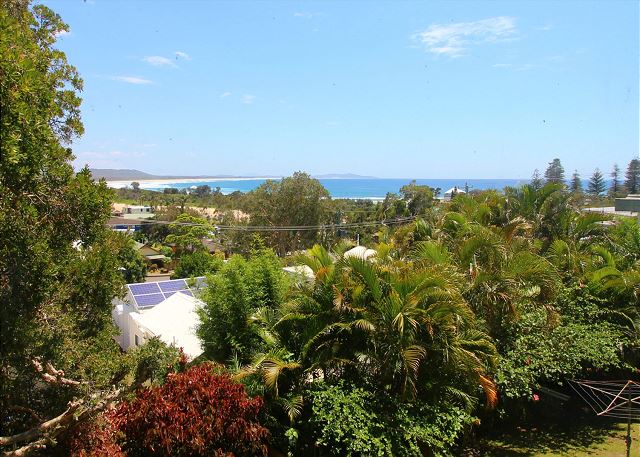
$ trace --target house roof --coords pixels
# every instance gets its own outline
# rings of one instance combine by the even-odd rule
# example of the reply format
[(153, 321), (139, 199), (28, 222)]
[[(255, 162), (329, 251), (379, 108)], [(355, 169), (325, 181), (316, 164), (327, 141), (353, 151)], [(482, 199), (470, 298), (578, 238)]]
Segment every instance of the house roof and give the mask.
[(375, 250), (366, 248), (365, 246), (357, 246), (349, 250), (344, 253), (344, 257), (356, 257), (364, 259), (368, 259), (369, 258), (377, 255), (377, 252)]
[(200, 321), (196, 309), (203, 304), (200, 300), (183, 292), (179, 292), (174, 294), (154, 307), (142, 313), (131, 313), (134, 320), (147, 331), (167, 344), (182, 348), (185, 354), (192, 360), (202, 354), (203, 350), (200, 340), (195, 333)]
[(284, 271), (291, 274), (296, 274), (305, 277), (306, 279), (315, 280), (315, 275), (313, 271), (309, 266), (305, 265), (296, 265), (294, 266), (283, 267)]
[(149, 260), (162, 260), (167, 258), (165, 255), (161, 254), (156, 254), (154, 255), (145, 255), (145, 259), (146, 258)]
[(466, 192), (462, 189), (458, 187), (453, 187), (455, 188), (451, 188), (444, 193), (446, 194), (450, 194), (454, 192), (454, 190), (458, 193), (460, 193), (465, 194)]
[(138, 309), (147, 309), (156, 306), (179, 291), (185, 294), (193, 296), (204, 284), (205, 277), (196, 277), (194, 284), (190, 280), (180, 279), (165, 281), (128, 284), (127, 287), (131, 298)]

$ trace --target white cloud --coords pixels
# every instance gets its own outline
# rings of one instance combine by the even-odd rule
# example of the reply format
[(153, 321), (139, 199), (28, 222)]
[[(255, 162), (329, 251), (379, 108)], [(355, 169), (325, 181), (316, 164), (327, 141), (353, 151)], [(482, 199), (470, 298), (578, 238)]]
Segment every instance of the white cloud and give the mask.
[(314, 17), (314, 14), (309, 12), (295, 12), (293, 17), (297, 17), (306, 19), (310, 19)]
[(499, 16), (471, 22), (462, 22), (446, 24), (434, 24), (425, 30), (414, 35), (415, 38), (424, 44), (429, 52), (440, 55), (446, 55), (452, 57), (458, 57), (464, 55), (466, 50), (472, 46), (481, 43), (488, 43), (502, 41), (513, 37), (516, 33), (515, 17)]
[(159, 56), (145, 56), (142, 60), (147, 63), (154, 66), (167, 66), (176, 67), (176, 64), (170, 59), (165, 57)]
[(192, 58), (186, 53), (182, 51), (175, 51), (174, 53), (177, 60), (179, 58), (185, 60), (192, 60)]
[(254, 95), (246, 94), (242, 96), (242, 103), (245, 104), (253, 104), (256, 98)]
[(220, 94), (220, 98), (225, 98), (232, 95), (232, 93), (227, 91)]
[(146, 79), (138, 77), (132, 76), (110, 76), (109, 79), (110, 79), (136, 85), (142, 85), (153, 84), (153, 81)]
[(54, 36), (57, 38), (70, 35), (71, 33), (70, 31), (64, 30), (63, 31), (62, 29), (56, 32), (55, 32)]

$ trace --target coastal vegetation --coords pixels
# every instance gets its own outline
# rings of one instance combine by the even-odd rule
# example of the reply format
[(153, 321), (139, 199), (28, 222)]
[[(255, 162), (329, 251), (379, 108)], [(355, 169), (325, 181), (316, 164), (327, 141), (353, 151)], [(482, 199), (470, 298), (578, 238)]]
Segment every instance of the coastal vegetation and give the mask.
[[(593, 176), (586, 197), (578, 184), (567, 189), (561, 160), (554, 158), (545, 174), (520, 187), (458, 194), (446, 202), (435, 198), (440, 191), (411, 182), (380, 202), (333, 200), (320, 183), (304, 173), (266, 183), (250, 193), (228, 195), (203, 187), (192, 193), (144, 191), (137, 186), (114, 192), (85, 169), (73, 171), (70, 141), (83, 132), (79, 108), (82, 79), (53, 44), (66, 25), (47, 7), (14, 0), (0, 6), (0, 102), (2, 109), (0, 180), (0, 290), (2, 341), (0, 352), (1, 451), (8, 456), (43, 455), (240, 455), (454, 455), (474, 451), (482, 437), (544, 413), (571, 416), (583, 405), (570, 399), (564, 406), (544, 392), (571, 394), (567, 383), (573, 379), (638, 379), (640, 362), (640, 224), (634, 219), (581, 211), (583, 206), (624, 192), (615, 165), (611, 195), (603, 197), (602, 174)], [(189, 361), (180, 349), (154, 339), (127, 353), (120, 352), (111, 315), (113, 298), (123, 295), (125, 282), (140, 281), (146, 269), (129, 236), (109, 230), (107, 223), (116, 196), (164, 207), (135, 237), (159, 245), (174, 257), (176, 277), (207, 276), (197, 332), (205, 353)], [(638, 192), (640, 161), (633, 159), (626, 172), (625, 192)], [(373, 249), (370, 256), (348, 253), (359, 242)], [(206, 205), (222, 209), (209, 218), (196, 210)], [(220, 247), (215, 255), (208, 252), (202, 239), (213, 240)], [(302, 273), (283, 271), (284, 266), (301, 267)]]

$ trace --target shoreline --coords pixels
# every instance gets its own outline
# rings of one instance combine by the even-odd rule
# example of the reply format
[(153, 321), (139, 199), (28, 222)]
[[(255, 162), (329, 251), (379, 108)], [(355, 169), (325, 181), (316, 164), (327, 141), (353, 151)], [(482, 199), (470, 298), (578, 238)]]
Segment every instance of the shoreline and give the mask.
[(118, 189), (129, 186), (133, 182), (137, 182), (140, 184), (140, 188), (154, 190), (150, 187), (156, 187), (169, 184), (185, 184), (199, 182), (204, 182), (217, 181), (215, 182), (236, 181), (263, 180), (273, 179), (272, 180), (282, 179), (279, 177), (258, 177), (246, 177), (198, 178), (183, 178), (169, 179), (165, 178), (149, 179), (117, 180), (107, 180), (106, 182), (108, 187)]

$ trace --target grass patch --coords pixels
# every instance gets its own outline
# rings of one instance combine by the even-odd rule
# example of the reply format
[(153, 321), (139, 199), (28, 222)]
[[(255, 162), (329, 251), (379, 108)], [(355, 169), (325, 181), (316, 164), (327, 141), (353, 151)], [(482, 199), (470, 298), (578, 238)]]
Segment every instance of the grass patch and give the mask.
[[(625, 440), (627, 424), (610, 419), (586, 415), (554, 421), (547, 420), (528, 423), (508, 430), (502, 430), (480, 440), (477, 450), (479, 454), (484, 456), (527, 457), (567, 456), (580, 457), (609, 457), (626, 455), (626, 445)], [(632, 456), (640, 456), (640, 424), (632, 424)]]

